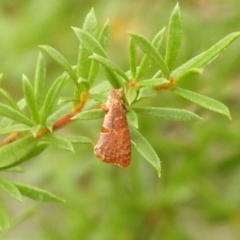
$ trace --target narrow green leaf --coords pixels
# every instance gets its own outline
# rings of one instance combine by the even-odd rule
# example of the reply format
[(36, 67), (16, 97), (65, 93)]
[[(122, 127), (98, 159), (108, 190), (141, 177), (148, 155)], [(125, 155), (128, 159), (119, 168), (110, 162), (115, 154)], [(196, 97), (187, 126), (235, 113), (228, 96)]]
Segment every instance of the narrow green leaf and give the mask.
[(192, 69), (187, 69), (187, 70), (183, 72), (179, 75), (177, 77), (175, 80), (177, 82), (185, 79), (191, 76), (198, 74), (202, 74), (204, 69), (202, 68), (190, 68)]
[(136, 45), (132, 38), (130, 38), (129, 43), (129, 66), (130, 64), (131, 75), (132, 79), (135, 79), (136, 77), (136, 72), (137, 66), (136, 59), (137, 61), (136, 57), (137, 59), (136, 52)]
[(149, 107), (143, 107), (141, 108), (131, 108), (133, 111), (139, 114), (149, 115), (149, 116), (162, 118), (162, 119), (178, 121), (189, 121), (202, 119), (198, 115), (192, 112), (186, 110), (169, 108), (165, 108)]
[(96, 61), (92, 61), (92, 58), (91, 60), (91, 67), (90, 67), (88, 79), (90, 84), (92, 85), (97, 75), (99, 69), (99, 65)]
[[(28, 154), (20, 159), (18, 159), (20, 160), (11, 165), (11, 167), (16, 165), (27, 161), (37, 156), (43, 152), (48, 146), (48, 144), (43, 142), (40, 142), (36, 139), (33, 140), (38, 142), (36, 146), (31, 149), (33, 150), (30, 150)], [(8, 166), (7, 165), (7, 169), (11, 168)]]
[(90, 84), (88, 80), (81, 78), (80, 79), (79, 77), (78, 82), (81, 87), (82, 91), (86, 93), (87, 92), (88, 92), (90, 88)]
[(50, 55), (58, 64), (64, 68), (64, 69), (69, 75), (74, 82), (77, 87), (78, 85), (78, 78), (75, 72), (70, 64), (63, 55), (61, 55), (58, 51), (53, 48), (49, 46), (41, 45), (40, 48), (42, 49)]
[(162, 42), (165, 31), (165, 27), (161, 29), (154, 37), (152, 41), (152, 45), (158, 50), (160, 49)]
[(40, 140), (45, 141), (52, 144), (61, 149), (68, 150), (72, 152), (74, 152), (74, 149), (72, 144), (67, 138), (63, 137), (50, 133), (46, 135)]
[(4, 231), (8, 229), (10, 226), (10, 222), (8, 217), (5, 211), (4, 210), (2, 205), (1, 204), (0, 202), (0, 231)]
[(151, 87), (142, 87), (139, 89), (138, 98), (137, 96), (137, 101), (138, 101), (144, 98), (154, 97), (157, 96), (157, 91), (153, 90), (155, 89)]
[(134, 110), (128, 109), (126, 113), (127, 118), (129, 126), (130, 124), (136, 128), (138, 128), (138, 118), (137, 114), (133, 111)]
[(39, 141), (35, 139), (31, 136), (26, 136), (7, 145), (1, 148), (0, 149), (0, 168), (5, 168), (13, 165), (19, 162), (23, 158), (27, 156), (36, 146), (38, 142)]
[[(13, 122), (13, 120), (5, 117), (3, 117), (0, 122), (0, 128), (3, 128), (8, 126), (12, 124)], [(24, 98), (22, 99), (21, 100), (17, 102), (18, 109), (20, 109), (20, 111), (26, 106), (26, 102)]]
[(28, 126), (33, 126), (34, 124), (31, 120), (23, 115), (23, 114), (16, 110), (12, 108), (2, 104), (0, 104), (0, 115), (4, 116), (5, 117), (9, 118), (17, 122), (22, 123)]
[(7, 101), (11, 106), (13, 108), (18, 111), (20, 110), (14, 99), (12, 97), (7, 91), (1, 88), (0, 89), (0, 93)]
[(230, 119), (231, 119), (230, 113), (227, 107), (223, 104), (213, 99), (185, 89), (179, 88), (177, 88), (177, 87), (173, 89), (173, 92), (180, 96), (189, 100), (203, 107), (213, 111), (216, 112), (217, 112), (226, 116)]
[(90, 59), (92, 59), (98, 62), (103, 65), (110, 71), (116, 72), (117, 74), (127, 81), (129, 81), (129, 80), (127, 76), (124, 71), (120, 68), (114, 63), (110, 60), (106, 58), (96, 54), (92, 54), (94, 55), (90, 56)]
[(65, 202), (65, 200), (61, 198), (60, 198), (53, 194), (44, 190), (34, 187), (27, 185), (17, 183), (13, 182), (13, 183), (18, 189), (22, 195), (35, 200), (45, 202)]
[(34, 126), (30, 129), (30, 131), (34, 137), (34, 138), (37, 137), (38, 133), (42, 130), (43, 126), (39, 124)]
[[(77, 73), (78, 77), (83, 77), (81, 78), (89, 79), (90, 74), (89, 71), (91, 71), (90, 68), (92, 68), (92, 61), (88, 58), (90, 54), (84, 46), (82, 43), (79, 48), (79, 53), (77, 67)], [(84, 22), (83, 27), (83, 29), (93, 36), (96, 37), (97, 37), (98, 32), (97, 23), (96, 17), (93, 9), (91, 9), (91, 10), (87, 15)], [(92, 83), (95, 76), (91, 76), (91, 83)], [(93, 73), (93, 72), (91, 73), (92, 75)]]
[(119, 78), (117, 74), (108, 68), (107, 68), (104, 66), (102, 66), (103, 71), (106, 76), (107, 80), (108, 80), (112, 87), (113, 88), (122, 88), (123, 83), (122, 82)]
[(92, 144), (93, 146), (93, 142), (88, 138), (83, 136), (70, 136), (72, 137), (67, 137), (68, 140), (72, 143), (89, 144)]
[(236, 32), (228, 35), (215, 44), (207, 50), (204, 52), (191, 59), (187, 62), (178, 68), (173, 71), (172, 76), (178, 77), (177, 76), (181, 73), (186, 71), (186, 69), (196, 68), (200, 68), (204, 67), (208, 64), (210, 63), (224, 50), (235, 40), (240, 36), (240, 32)]
[(79, 99), (75, 99), (72, 97), (60, 97), (57, 103), (57, 105), (60, 105), (66, 103), (73, 102), (77, 102), (78, 100)]
[(50, 113), (52, 109), (53, 105), (56, 100), (57, 96), (61, 89), (64, 85), (66, 81), (66, 79), (64, 76), (60, 76), (60, 77), (56, 79), (48, 91), (41, 109), (40, 110), (40, 114), (42, 118), (41, 123), (44, 125), (46, 121), (46, 120)]
[(90, 110), (87, 110), (79, 113), (71, 119), (74, 120), (89, 120), (103, 118), (105, 114), (104, 114), (103, 110), (99, 109), (94, 109)]
[(161, 78), (157, 78), (153, 79), (150, 79), (144, 80), (137, 82), (137, 87), (152, 87), (156, 86), (169, 82), (167, 79)]
[(95, 86), (90, 89), (90, 94), (101, 94), (105, 92), (108, 92), (111, 88), (111, 86), (108, 81), (104, 81)]
[[(13, 168), (14, 170), (14, 166), (19, 165), (19, 164), (27, 161), (35, 157), (41, 153), (47, 148), (48, 144), (45, 142), (38, 142), (38, 140), (33, 140), (38, 143), (38, 144), (34, 146), (27, 152), (26, 152), (26, 155), (19, 154), (19, 156), (15, 156), (14, 160), (13, 157), (10, 158), (9, 161), (12, 160), (11, 162), (5, 164), (3, 161), (4, 166), (1, 166), (2, 163), (0, 161), (0, 171), (12, 171)], [(2, 156), (3, 154), (0, 150), (0, 155)], [(10, 148), (9, 153), (11, 150)], [(27, 149), (25, 149), (26, 151), (27, 151)], [(18, 154), (18, 152), (15, 153)]]
[(97, 21), (94, 11), (93, 7), (88, 14), (86, 16), (84, 21), (83, 28), (85, 30), (95, 37), (97, 36), (98, 32)]
[(39, 109), (38, 109), (36, 100), (34, 95), (34, 91), (32, 86), (30, 82), (26, 76), (24, 74), (22, 79), (23, 85), (23, 89), (24, 95), (29, 112), (31, 116), (31, 117), (35, 123), (39, 123), (40, 122)]
[(93, 61), (90, 59), (89, 58), (89, 53), (82, 44), (81, 44), (79, 48), (79, 53), (77, 65), (77, 73), (78, 77), (82, 77), (83, 78), (88, 79), (89, 75), (89, 70)]
[(9, 133), (22, 132), (27, 131), (31, 129), (30, 127), (25, 125), (26, 124), (14, 124), (16, 125), (11, 125), (6, 127), (0, 128), (0, 135), (9, 134)]
[(34, 93), (35, 98), (37, 102), (37, 106), (40, 107), (41, 107), (42, 104), (45, 96), (46, 75), (46, 63), (44, 58), (42, 54), (43, 53), (39, 53), (39, 55), (36, 69), (35, 76)]
[(110, 32), (110, 28), (109, 19), (107, 19), (100, 32), (98, 39), (99, 42), (104, 49), (107, 48), (109, 42)]
[[(107, 47), (109, 40), (110, 32), (110, 28), (109, 21), (108, 19), (102, 28), (99, 35), (98, 40), (101, 45), (104, 49)], [(89, 72), (88, 79), (90, 83), (93, 83), (95, 78), (96, 78), (97, 72), (98, 74), (99, 64), (95, 61), (91, 61), (91, 66)]]
[(177, 3), (172, 13), (169, 21), (167, 39), (166, 54), (165, 59), (168, 67), (171, 69), (176, 60), (180, 48), (182, 37), (182, 21), (179, 6), (179, 4)]
[(160, 160), (158, 156), (148, 141), (142, 136), (138, 130), (133, 127), (134, 126), (129, 125), (129, 127), (131, 138), (134, 143), (134, 145), (138, 152), (157, 170), (159, 177), (161, 173), (161, 169)]
[(152, 79), (157, 78), (161, 78), (162, 76), (162, 71), (160, 70), (158, 71), (153, 75)]
[(143, 52), (147, 54), (157, 65), (162, 71), (167, 79), (168, 77), (169, 79), (170, 74), (169, 70), (164, 60), (156, 48), (145, 38), (139, 35), (132, 33), (130, 33), (130, 35), (138, 46), (140, 47)]
[(131, 105), (133, 104), (137, 97), (137, 93), (136, 89), (130, 88), (129, 88), (127, 92), (126, 97), (128, 104)]
[(74, 31), (76, 35), (81, 42), (87, 50), (88, 52), (92, 54), (95, 53), (104, 57), (107, 57), (107, 55), (104, 49), (100, 43), (92, 35), (86, 31), (82, 29), (74, 28), (72, 28)]
[(15, 186), (15, 185), (10, 182), (9, 181), (2, 178), (0, 178), (0, 188), (4, 191), (10, 196), (17, 200), (17, 201), (22, 202), (22, 196), (18, 190)]
[(91, 94), (89, 98), (94, 99), (94, 100), (100, 102), (98, 103), (102, 103), (106, 101), (106, 96), (102, 94)]
[[(145, 54), (142, 60), (138, 69), (137, 70), (136, 80), (140, 79), (146, 71), (151, 65), (151, 63), (149, 57), (146, 55)], [(160, 47), (162, 42), (163, 37), (165, 30), (165, 28), (164, 28), (158, 32), (154, 37), (152, 41), (152, 44), (158, 51)]]

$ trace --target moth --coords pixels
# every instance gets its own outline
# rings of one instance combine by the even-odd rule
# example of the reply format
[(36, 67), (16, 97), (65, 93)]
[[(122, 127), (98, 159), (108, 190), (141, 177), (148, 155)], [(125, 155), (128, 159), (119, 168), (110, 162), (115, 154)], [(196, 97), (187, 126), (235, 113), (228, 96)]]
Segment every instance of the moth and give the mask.
[(123, 167), (127, 167), (130, 163), (131, 159), (131, 140), (127, 121), (126, 116), (126, 112), (123, 97), (123, 89), (112, 89), (106, 102), (106, 103), (101, 105), (102, 110), (105, 112), (105, 115), (101, 131), (100, 137), (97, 143), (94, 147), (94, 154), (100, 159), (104, 162), (109, 163), (113, 163)]

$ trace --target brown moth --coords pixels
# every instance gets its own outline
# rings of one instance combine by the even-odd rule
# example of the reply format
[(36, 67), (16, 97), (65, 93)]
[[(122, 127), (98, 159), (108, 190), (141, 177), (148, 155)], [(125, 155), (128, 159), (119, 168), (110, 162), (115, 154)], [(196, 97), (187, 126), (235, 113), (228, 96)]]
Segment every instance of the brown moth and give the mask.
[(123, 89), (111, 89), (110, 93), (106, 103), (101, 105), (101, 107), (106, 114), (104, 120), (101, 131), (101, 134), (99, 140), (94, 148), (94, 154), (104, 162), (116, 164), (123, 167), (127, 167), (130, 163), (131, 159), (131, 141), (125, 111), (123, 97)]

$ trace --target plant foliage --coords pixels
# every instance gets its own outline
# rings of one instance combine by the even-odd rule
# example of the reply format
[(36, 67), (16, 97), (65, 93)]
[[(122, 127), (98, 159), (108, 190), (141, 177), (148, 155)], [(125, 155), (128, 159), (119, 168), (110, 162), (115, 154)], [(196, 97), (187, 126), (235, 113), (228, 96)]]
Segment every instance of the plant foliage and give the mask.
[[(232, 33), (222, 39), (205, 51), (174, 69), (182, 38), (182, 22), (178, 3), (171, 14), (167, 30), (167, 39), (165, 55), (161, 54), (160, 49), (166, 28), (160, 30), (151, 41), (137, 33), (129, 33), (129, 69), (123, 69), (110, 59), (106, 51), (109, 40), (110, 25), (108, 21), (99, 29), (93, 9), (87, 14), (82, 28), (72, 28), (79, 41), (79, 51), (76, 65), (72, 66), (60, 52), (49, 46), (40, 46), (41, 50), (58, 63), (63, 70), (63, 74), (53, 81), (47, 90), (46, 85), (47, 78), (45, 57), (40, 53), (37, 61), (34, 81), (23, 75), (22, 79), (23, 99), (16, 103), (10, 93), (0, 87), (0, 95), (6, 100), (6, 104), (0, 103), (0, 135), (7, 135), (1, 143), (0, 154), (0, 171), (10, 171), (22, 163), (30, 160), (44, 151), (48, 145), (52, 144), (59, 148), (74, 151), (74, 143), (92, 144), (92, 140), (85, 136), (59, 136), (55, 131), (74, 121), (83, 120), (91, 120), (104, 117), (103, 111), (94, 108), (106, 101), (106, 93), (112, 88), (123, 88), (126, 100), (126, 110), (133, 147), (156, 169), (160, 176), (161, 166), (159, 157), (151, 145), (138, 128), (138, 115), (143, 114), (147, 116), (176, 121), (183, 121), (198, 120), (202, 118), (195, 113), (182, 109), (162, 108), (154, 106), (144, 107), (135, 107), (134, 104), (147, 97), (155, 97), (162, 90), (167, 90), (205, 108), (231, 118), (228, 108), (218, 101), (180, 87), (180, 82), (193, 74), (201, 74), (204, 67), (216, 59), (218, 55), (240, 36), (240, 32)], [(13, 182), (7, 179), (0, 178), (0, 187), (2, 191), (18, 201), (22, 202), (22, 195), (40, 201), (53, 201), (58, 202), (63, 200), (49, 192), (30, 186)], [(0, 229), (4, 230), (10, 227), (9, 219), (3, 207), (0, 203)], [(61, 92), (67, 82), (72, 88), (72, 96), (66, 99), (61, 98)], [(94, 84), (98, 70), (102, 70), (106, 78), (99, 84)], [(145, 77), (148, 70), (153, 67), (158, 68), (151, 78)], [(137, 54), (139, 50), (145, 54), (139, 63)], [(55, 108), (56, 103), (62, 103)]]

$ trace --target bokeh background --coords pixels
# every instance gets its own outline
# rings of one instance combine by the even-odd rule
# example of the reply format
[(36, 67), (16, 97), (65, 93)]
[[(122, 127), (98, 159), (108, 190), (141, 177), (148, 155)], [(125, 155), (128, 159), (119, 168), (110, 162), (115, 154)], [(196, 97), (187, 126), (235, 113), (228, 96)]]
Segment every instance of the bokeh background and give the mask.
[[(195, 122), (170, 122), (152, 118), (140, 118), (140, 130), (156, 150), (162, 161), (162, 175), (159, 179), (155, 170), (134, 151), (131, 165), (125, 169), (99, 162), (93, 155), (92, 146), (76, 145), (74, 154), (51, 147), (35, 159), (23, 165), (25, 174), (4, 174), (7, 178), (42, 188), (53, 192), (66, 200), (65, 204), (38, 203), (25, 198), (24, 204), (17, 203), (1, 193), (0, 197), (11, 218), (12, 228), (7, 232), (0, 235), (0, 239), (9, 240), (113, 240), (154, 240), (158, 239), (169, 240), (200, 240), (204, 239), (219, 240), (240, 240), (240, 110), (240, 40), (237, 40), (209, 66), (205, 70), (202, 76), (193, 77), (181, 83), (182, 86), (217, 99), (228, 106), (232, 115), (231, 121), (225, 117), (201, 108), (168, 92), (163, 92), (155, 98), (142, 101), (142, 106), (174, 107), (192, 110), (201, 115), (203, 120)], [(177, 1), (170, 0), (101, 0), (50, 0), (0, 0), (0, 72), (4, 73), (2, 85), (18, 100), (22, 97), (21, 77), (23, 73), (33, 80), (39, 50), (38, 45), (50, 45), (57, 49), (74, 65), (77, 59), (78, 41), (70, 27), (81, 27), (86, 15), (93, 6), (100, 25), (109, 17), (111, 25), (111, 38), (108, 50), (110, 57), (127, 71), (128, 62), (127, 51), (128, 31), (136, 32), (151, 38), (158, 30), (167, 25), (170, 14)], [(183, 21), (183, 41), (176, 67), (206, 49), (231, 32), (240, 31), (240, 0), (179, 0)], [(87, 136), (96, 142), (101, 128), (101, 120), (87, 122), (76, 122), (59, 131), (59, 134), (68, 135), (79, 134)], [(48, 66), (48, 80), (50, 84), (63, 70), (46, 55)]]

